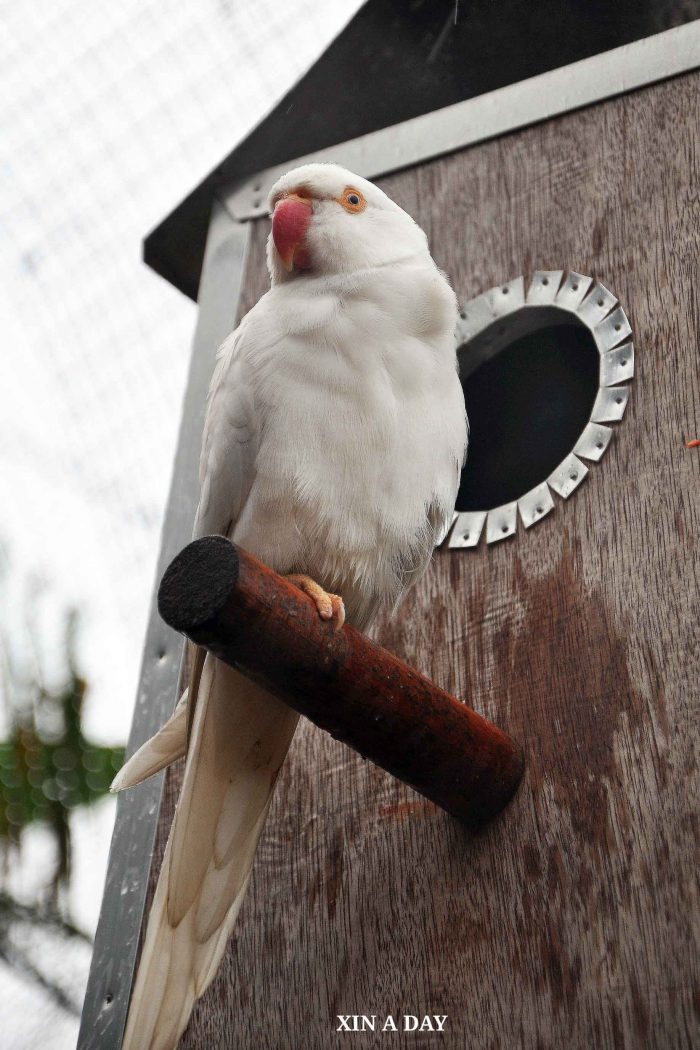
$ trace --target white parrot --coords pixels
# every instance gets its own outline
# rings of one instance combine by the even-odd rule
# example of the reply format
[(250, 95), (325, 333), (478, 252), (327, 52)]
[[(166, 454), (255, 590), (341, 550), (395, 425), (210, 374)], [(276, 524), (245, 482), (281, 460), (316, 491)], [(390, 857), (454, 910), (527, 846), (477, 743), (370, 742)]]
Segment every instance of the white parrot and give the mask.
[[(395, 606), (424, 570), (451, 521), (466, 446), (467, 424), (455, 353), (456, 299), (450, 285), (431, 258), (425, 234), (416, 223), (375, 185), (334, 164), (308, 164), (285, 174), (271, 190), (272, 231), (267, 245), (271, 287), (222, 345), (210, 389), (200, 465), (201, 492), (194, 535), (223, 534), (298, 585), (315, 602), (321, 617), (366, 628), (381, 605)], [(199, 649), (189, 687), (170, 721), (125, 764), (112, 788), (133, 786), (187, 752), (184, 779), (150, 914), (123, 1045), (124, 1050), (170, 1050), (177, 1045), (194, 1005), (215, 975), (244, 896), (275, 782), (298, 722), (296, 713), (229, 667)], [(189, 747), (186, 741), (188, 703), (192, 714)]]

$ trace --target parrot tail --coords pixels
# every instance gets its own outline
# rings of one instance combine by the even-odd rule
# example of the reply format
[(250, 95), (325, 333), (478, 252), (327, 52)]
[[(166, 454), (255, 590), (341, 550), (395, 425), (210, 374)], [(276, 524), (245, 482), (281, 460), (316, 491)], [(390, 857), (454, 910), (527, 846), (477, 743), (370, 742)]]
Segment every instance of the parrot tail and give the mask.
[(277, 776), (291, 742), (299, 715), (217, 659), (207, 654), (200, 679), (181, 793), (167, 844), (149, 919), (129, 1013), (122, 1050), (173, 1050), (185, 1028), (195, 1002), (215, 976), (247, 888), (258, 840), (266, 817)]
[(172, 716), (155, 735), (144, 743), (124, 765), (115, 777), (109, 791), (116, 792), (135, 786), (174, 762), (186, 753), (186, 740), (188, 693), (186, 689), (175, 708)]

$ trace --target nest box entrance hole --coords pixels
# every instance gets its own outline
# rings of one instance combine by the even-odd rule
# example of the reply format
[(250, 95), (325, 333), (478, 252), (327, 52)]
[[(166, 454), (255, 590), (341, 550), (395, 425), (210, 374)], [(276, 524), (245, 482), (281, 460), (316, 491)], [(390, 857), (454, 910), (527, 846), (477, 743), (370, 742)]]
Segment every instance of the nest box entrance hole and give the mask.
[(456, 504), (456, 511), (474, 511), (497, 507), (518, 499), (545, 480), (572, 450), (589, 420), (599, 387), (599, 354), (591, 331), (566, 311), (551, 307), (521, 309), (504, 319), (498, 319), (484, 331), (458, 348), (459, 368), (469, 423), (469, 447)]

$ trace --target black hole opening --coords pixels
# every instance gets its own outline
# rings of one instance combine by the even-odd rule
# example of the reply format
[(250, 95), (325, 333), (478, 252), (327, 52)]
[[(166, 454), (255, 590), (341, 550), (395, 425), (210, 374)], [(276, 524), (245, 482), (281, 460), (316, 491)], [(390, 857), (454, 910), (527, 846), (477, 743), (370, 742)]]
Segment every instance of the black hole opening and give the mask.
[[(590, 332), (581, 325), (561, 324), (541, 328), (510, 343), (462, 380), (470, 430), (467, 462), (463, 471), (456, 506), (457, 511), (487, 510), (519, 498), (547, 478), (572, 450), (589, 419), (599, 385), (599, 355)], [(469, 345), (459, 349), (468, 360)]]

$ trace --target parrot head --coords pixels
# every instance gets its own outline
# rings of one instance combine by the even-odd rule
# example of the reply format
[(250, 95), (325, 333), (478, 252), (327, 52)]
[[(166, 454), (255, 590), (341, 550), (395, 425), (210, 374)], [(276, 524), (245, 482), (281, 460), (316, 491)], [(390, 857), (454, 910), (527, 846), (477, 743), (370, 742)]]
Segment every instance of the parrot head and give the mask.
[(294, 169), (277, 180), (270, 193), (269, 202), (272, 224), (267, 253), (272, 284), (306, 277), (339, 275), (390, 264), (428, 252), (427, 238), (415, 221), (374, 184), (335, 164), (311, 163)]

